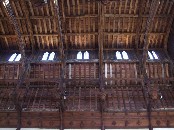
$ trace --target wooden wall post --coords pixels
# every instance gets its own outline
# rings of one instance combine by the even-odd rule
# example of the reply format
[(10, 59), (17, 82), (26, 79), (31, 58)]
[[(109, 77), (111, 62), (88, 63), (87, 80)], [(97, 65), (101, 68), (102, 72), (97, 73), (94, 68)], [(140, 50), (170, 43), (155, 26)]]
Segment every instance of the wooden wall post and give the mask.
[[(150, 89), (150, 82), (148, 77), (147, 74), (146, 70), (147, 70), (146, 66), (148, 51), (149, 44), (148, 40), (149, 36), (149, 32), (151, 31), (151, 26), (152, 28), (154, 18), (156, 14), (159, 4), (159, 0), (153, 0), (151, 3), (149, 14), (149, 16), (147, 20), (145, 33), (144, 36), (144, 40), (143, 55), (142, 62), (142, 66), (141, 70), (142, 68), (143, 80), (144, 78), (143, 83), (143, 90), (145, 94), (146, 92), (146, 94), (143, 95), (147, 97), (147, 108), (148, 116), (149, 126), (149, 130), (153, 130), (153, 127), (151, 121), (151, 97), (149, 93)], [(145, 91), (148, 91), (148, 95), (147, 96), (147, 92)]]

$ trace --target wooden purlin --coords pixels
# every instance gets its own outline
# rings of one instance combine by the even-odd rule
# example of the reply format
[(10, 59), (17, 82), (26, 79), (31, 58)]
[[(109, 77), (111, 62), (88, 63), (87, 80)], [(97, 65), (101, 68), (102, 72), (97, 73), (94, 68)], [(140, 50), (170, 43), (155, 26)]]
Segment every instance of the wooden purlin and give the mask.
[[(35, 49), (35, 40), (34, 39), (32, 26), (30, 18), (28, 9), (27, 8), (26, 1), (24, 0), (20, 0), (21, 4), (21, 6), (23, 9), (26, 21), (28, 26), (27, 26), (29, 31), (29, 35), (32, 43), (32, 53), (34, 53)], [(30, 2), (29, 0), (28, 2)]]

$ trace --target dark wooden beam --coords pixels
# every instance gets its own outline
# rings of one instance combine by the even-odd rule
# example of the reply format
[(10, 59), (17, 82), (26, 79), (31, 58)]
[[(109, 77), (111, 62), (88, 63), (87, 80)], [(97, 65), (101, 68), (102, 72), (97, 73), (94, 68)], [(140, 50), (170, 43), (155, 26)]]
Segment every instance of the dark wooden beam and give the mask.
[[(29, 31), (29, 35), (31, 40), (32, 46), (32, 53), (34, 53), (35, 49), (35, 42), (34, 38), (32, 25), (29, 14), (29, 11), (27, 7), (26, 2), (25, 0), (20, 0), (21, 5), (22, 9), (24, 12), (25, 17), (27, 25), (27, 27)], [(30, 2), (29, 0), (28, 2)]]
[[(104, 17), (116, 17), (121, 18), (119, 17), (124, 18), (124, 17), (131, 18), (137, 18), (140, 16), (136, 14), (104, 14)], [(93, 18), (97, 18), (99, 17), (98, 14), (87, 14), (83, 15), (73, 15), (67, 16), (69, 15), (64, 15), (65, 17), (65, 19), (76, 18), (90, 18), (88, 17)], [(36, 19), (34, 20), (41, 19), (54, 19), (54, 16), (30, 16), (30, 19)], [(162, 14), (159, 14), (155, 15), (155, 17), (159, 17), (164, 18), (171, 17), (171, 15)], [(0, 17), (0, 20), (8, 20), (8, 18), (6, 17)], [(26, 19), (26, 17), (15, 17), (15, 19), (20, 19), (18, 20), (22, 19)], [(142, 15), (143, 18), (147, 18), (149, 16), (145, 14)]]
[(142, 1), (137, 1), (139, 2), (138, 5), (138, 16), (136, 28), (136, 32), (135, 45), (136, 48), (135, 48), (137, 52), (138, 48), (139, 42), (141, 30), (141, 26), (143, 21), (142, 19), (143, 11), (144, 7), (143, 9), (145, 2), (145, 0), (140, 0)]
[(21, 68), (19, 73), (19, 77), (16, 87), (15, 86), (12, 96), (13, 94), (13, 98), (12, 101), (14, 102), (15, 108), (17, 112), (18, 115), (17, 130), (20, 130), (21, 128), (21, 119), (22, 109), (21, 105), (18, 100), (18, 91), (21, 86), (22, 86), (26, 75), (28, 71), (28, 66), (26, 60), (25, 49), (25, 45), (23, 41), (23, 39), (21, 35), (20, 28), (17, 21), (14, 17), (14, 15), (11, 5), (11, 3), (10, 3), (5, 6), (5, 7), (8, 13), (8, 16), (14, 27), (16, 35), (17, 35), (18, 41), (19, 49), (21, 56)]
[[(98, 32), (88, 32), (86, 33), (63, 33), (61, 34), (69, 36), (82, 35), (98, 35)], [(130, 35), (134, 36), (137, 34), (135, 33), (130, 33), (124, 32), (126, 33), (122, 32), (124, 33), (112, 32), (103, 32), (103, 34), (108, 35)], [(5, 38), (5, 37), (8, 38), (12, 38), (16, 37), (17, 39), (17, 35), (13, 34), (0, 34), (0, 37)], [(59, 36), (59, 34), (53, 33), (54, 34), (50, 34), (46, 33), (48, 34), (33, 34), (34, 37), (43, 36)], [(162, 33), (156, 32), (153, 33), (152, 31), (151, 33), (148, 34), (151, 35), (166, 35), (166, 33)], [(22, 37), (28, 37), (31, 35), (25, 34), (21, 34)], [(145, 33), (141, 33), (138, 35), (142, 35)]]
[[(109, 112), (103, 113), (103, 123), (105, 124), (105, 128), (110, 129), (123, 129), (144, 128), (148, 128), (148, 121), (147, 112), (143, 111), (145, 112), (132, 112), (128, 113), (118, 112), (117, 113), (113, 112)], [(95, 111), (96, 112), (65, 112), (64, 115), (64, 123), (65, 129), (101, 129), (101, 117), (100, 113)], [(55, 129), (60, 127), (60, 117), (56, 115), (60, 115), (59, 112), (54, 111), (56, 112), (23, 112), (22, 119), (22, 127), (25, 128), (51, 128)], [(158, 111), (154, 112), (154, 110), (151, 115), (152, 125), (156, 128), (170, 128), (174, 127), (174, 111)], [(0, 112), (0, 126), (3, 128), (13, 128), (17, 121), (17, 114), (14, 112)], [(83, 123), (83, 125), (79, 125)]]
[[(139, 7), (138, 11), (139, 10), (138, 14), (106, 14), (103, 16), (108, 17), (116, 17), (121, 18), (119, 17), (126, 18), (124, 17), (131, 18), (138, 18), (140, 17), (144, 18), (148, 18), (150, 16), (147, 14), (143, 14), (143, 8), (140, 8), (144, 6), (144, 4), (143, 6), (144, 0), (141, 1), (139, 1), (139, 5), (138, 9)], [(157, 14), (153, 17), (159, 17), (166, 18), (172, 16), (170, 15), (161, 14)]]
[(65, 86), (66, 88), (65, 79), (65, 64), (66, 66), (65, 59), (65, 52), (64, 47), (65, 39), (64, 39), (65, 37), (62, 31), (63, 24), (62, 23), (61, 16), (63, 15), (64, 15), (63, 9), (62, 11), (62, 15), (61, 15), (60, 10), (61, 9), (60, 6), (62, 3), (60, 3), (64, 1), (62, 1), (56, 0), (55, 9), (56, 9), (55, 12), (55, 19), (57, 19), (58, 23), (58, 28), (59, 38), (60, 46), (59, 51), (61, 63), (61, 67), (60, 72), (61, 72), (60, 77), (59, 90), (60, 88), (60, 109), (59, 107), (60, 111), (59, 109), (60, 113), (59, 115), (60, 117), (60, 130), (63, 130), (64, 129), (63, 122), (63, 113), (65, 110), (65, 102), (64, 97), (66, 96), (65, 93)]
[(99, 22), (98, 26), (99, 24), (98, 29), (98, 39), (99, 55), (99, 77), (100, 93), (100, 98), (99, 102), (100, 106), (101, 122), (101, 130), (105, 130), (105, 128), (103, 118), (103, 114), (105, 107), (105, 102), (106, 98), (105, 100), (106, 97), (104, 89), (104, 82), (103, 69), (104, 69), (103, 65), (103, 61), (104, 57), (103, 52), (104, 36), (104, 8), (105, 8), (103, 4), (102, 5), (101, 0), (98, 4), (98, 20), (99, 20), (98, 24)]
[[(152, 97), (150, 95), (150, 84), (151, 86), (149, 79), (147, 75), (147, 70), (146, 72), (147, 68), (146, 65), (148, 52), (149, 42), (148, 44), (149, 33), (151, 30), (151, 29), (153, 22), (155, 16), (159, 5), (159, 2), (161, 1), (157, 0), (152, 0), (149, 12), (149, 16), (147, 20), (145, 33), (144, 34), (144, 43), (143, 52), (142, 65), (142, 69), (141, 67), (142, 71), (143, 79), (144, 79), (142, 83), (143, 89), (144, 97), (148, 99), (146, 101), (147, 105), (148, 121), (149, 126), (149, 130), (153, 130), (153, 128), (151, 118), (152, 114), (151, 116), (151, 99)], [(139, 31), (138, 29), (137, 33)]]
[(99, 55), (99, 82), (101, 90), (105, 88), (102, 87), (104, 87), (103, 74), (103, 46), (104, 42), (103, 44), (104, 40), (104, 7), (102, 3), (100, 2), (98, 2), (98, 17), (99, 15), (98, 22), (99, 20), (98, 24), (99, 22), (98, 27), (98, 39)]
[(164, 41), (164, 48), (167, 52), (167, 45), (170, 32), (172, 28), (172, 24), (174, 20), (174, 0), (172, 0), (171, 4), (173, 4), (173, 5), (171, 9), (172, 14), (171, 15), (170, 20), (168, 22), (167, 26), (166, 33)]
[(149, 11), (149, 16), (146, 23), (146, 29), (144, 35), (144, 39), (143, 54), (142, 62), (143, 68), (142, 67), (143, 72), (143, 77), (147, 79), (146, 66), (147, 57), (149, 44), (148, 39), (150, 34), (149, 34), (153, 23), (154, 17), (156, 14), (159, 4), (159, 0), (154, 0), (151, 2), (150, 13)]

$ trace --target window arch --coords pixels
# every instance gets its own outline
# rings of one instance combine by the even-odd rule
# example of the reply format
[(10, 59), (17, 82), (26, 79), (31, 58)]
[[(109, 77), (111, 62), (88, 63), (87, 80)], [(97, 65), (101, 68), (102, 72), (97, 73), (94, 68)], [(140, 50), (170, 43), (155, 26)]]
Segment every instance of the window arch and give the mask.
[(157, 55), (153, 50), (152, 53), (154, 57), (154, 59), (158, 59), (158, 56)]
[(42, 60), (47, 60), (48, 58), (49, 53), (47, 52), (45, 52), (42, 58)]
[(150, 54), (152, 53), (148, 51), (148, 55), (150, 59), (154, 59), (152, 54)]
[(121, 53), (118, 51), (116, 53), (116, 58), (118, 59), (122, 59)]
[(12, 54), (8, 61), (14, 61), (17, 55), (15, 52), (14, 54)]
[(16, 58), (15, 57), (15, 61), (20, 61), (21, 57), (21, 54), (18, 54)]
[(128, 55), (124, 50), (122, 53), (123, 59), (129, 59)]
[(3, 4), (5, 7), (9, 4), (9, 0), (5, 0), (3, 3)]
[(82, 52), (81, 51), (77, 53), (77, 59), (82, 59)]
[(55, 54), (53, 51), (52, 53), (50, 53), (48, 60), (54, 60)]
[(84, 55), (84, 59), (89, 59), (89, 55), (88, 51), (85, 51)]

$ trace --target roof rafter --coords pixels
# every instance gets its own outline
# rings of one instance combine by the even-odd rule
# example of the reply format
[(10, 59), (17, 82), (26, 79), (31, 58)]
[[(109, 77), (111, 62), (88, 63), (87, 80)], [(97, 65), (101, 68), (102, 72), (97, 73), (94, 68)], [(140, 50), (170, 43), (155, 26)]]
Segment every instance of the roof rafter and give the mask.
[(172, 0), (172, 1), (171, 5), (172, 3), (173, 5), (171, 9), (172, 11), (170, 12), (172, 12), (169, 23), (168, 24), (166, 31), (166, 35), (164, 41), (164, 47), (166, 51), (167, 49), (167, 44), (170, 32), (172, 26), (173, 20), (174, 22), (174, 0)]

